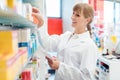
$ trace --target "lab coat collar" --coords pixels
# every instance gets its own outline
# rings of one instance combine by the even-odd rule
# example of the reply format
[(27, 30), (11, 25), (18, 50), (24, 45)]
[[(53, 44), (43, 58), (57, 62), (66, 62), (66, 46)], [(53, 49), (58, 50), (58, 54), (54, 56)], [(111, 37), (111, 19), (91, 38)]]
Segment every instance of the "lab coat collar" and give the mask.
[[(87, 41), (90, 37), (89, 31), (83, 33), (81, 34), (73, 34), (73, 31), (71, 34), (68, 38), (65, 38), (69, 40), (65, 40), (67, 42), (64, 42), (64, 45), (66, 46), (62, 46), (62, 48), (57, 52), (59, 52), (67, 48), (75, 47), (80, 45), (81, 44), (86, 42), (86, 39)], [(75, 40), (69, 43), (69, 41), (71, 38), (75, 38), (73, 39)], [(79, 43), (80, 43), (80, 44), (79, 45)]]
[(90, 38), (90, 36), (89, 31), (87, 31), (81, 34), (77, 34), (73, 33), (70, 35), (76, 38)]

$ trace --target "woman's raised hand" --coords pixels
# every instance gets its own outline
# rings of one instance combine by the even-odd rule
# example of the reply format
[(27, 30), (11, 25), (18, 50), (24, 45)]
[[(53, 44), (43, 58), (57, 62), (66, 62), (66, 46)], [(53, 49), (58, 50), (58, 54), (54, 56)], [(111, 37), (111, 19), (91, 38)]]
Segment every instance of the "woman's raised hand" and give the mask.
[(37, 8), (33, 7), (32, 10), (33, 22), (33, 23), (37, 24), (38, 28), (42, 26), (44, 23), (44, 21), (42, 15), (41, 15), (39, 10)]

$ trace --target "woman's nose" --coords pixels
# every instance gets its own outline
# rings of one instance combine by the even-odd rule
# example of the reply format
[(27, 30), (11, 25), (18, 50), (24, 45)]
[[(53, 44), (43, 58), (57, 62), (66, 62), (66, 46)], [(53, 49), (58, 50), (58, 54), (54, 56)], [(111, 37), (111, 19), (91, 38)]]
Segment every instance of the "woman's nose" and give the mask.
[(74, 15), (73, 16), (72, 14), (71, 19), (74, 19)]

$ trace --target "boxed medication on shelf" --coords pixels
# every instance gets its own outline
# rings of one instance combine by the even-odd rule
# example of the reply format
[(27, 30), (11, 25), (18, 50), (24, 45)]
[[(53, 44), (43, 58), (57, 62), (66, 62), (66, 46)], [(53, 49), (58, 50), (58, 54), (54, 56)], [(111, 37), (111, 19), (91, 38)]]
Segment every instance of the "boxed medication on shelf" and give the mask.
[(7, 7), (13, 10), (17, 13), (21, 15), (22, 15), (22, 0), (5, 0), (6, 2), (6, 7)]
[(22, 80), (34, 80), (33, 77), (33, 72), (34, 74), (33, 69), (34, 68), (27, 68), (22, 72), (21, 76)]
[(24, 49), (22, 48), (27, 48), (28, 50), (28, 57), (31, 57), (36, 50), (37, 48), (37, 41), (36, 34), (33, 33), (35, 32), (31, 32), (34, 30), (28, 29), (22, 29), (18, 30), (18, 47)]
[(22, 63), (22, 67), (24, 67), (24, 64), (27, 63), (28, 59), (28, 52), (27, 48), (20, 48), (21, 57), (22, 57), (21, 61)]
[(33, 21), (32, 12), (32, 5), (29, 3), (23, 3), (23, 17), (24, 17), (29, 20), (32, 21)]
[[(21, 44), (24, 42), (29, 42), (30, 40), (30, 33), (31, 33), (30, 29), (21, 29), (19, 30), (18, 31), (18, 43), (22, 43)], [(28, 45), (23, 46), (25, 45), (21, 46), (23, 45), (19, 46), (20, 47), (26, 47)]]
[[(24, 48), (25, 49), (20, 48), (19, 51), (19, 53), (20, 57), (19, 57), (21, 68), (20, 69), (24, 67), (25, 62), (27, 62), (28, 56), (27, 57), (28, 52), (27, 54), (27, 47), (26, 49)], [(25, 57), (24, 58), (24, 56), (25, 56)]]
[(30, 36), (31, 32), (30, 29), (23, 29), (21, 32), (22, 36), (21, 39), (22, 37), (22, 42), (29, 42), (30, 40)]
[(0, 53), (4, 54), (9, 53), (13, 54), (18, 52), (18, 43), (17, 45), (18, 41), (17, 35), (18, 37), (17, 31), (0, 31)]
[(17, 73), (21, 67), (21, 63), (20, 65), (21, 61), (20, 58), (20, 54), (16, 53), (13, 57), (13, 55), (4, 55), (1, 57), (0, 64), (0, 79), (3, 80), (14, 80)]
[(23, 30), (18, 30), (18, 45), (19, 49), (24, 49), (25, 48), (26, 49), (27, 47), (28, 53), (29, 54), (31, 54), (30, 45), (30, 33), (31, 33), (30, 29), (21, 29)]

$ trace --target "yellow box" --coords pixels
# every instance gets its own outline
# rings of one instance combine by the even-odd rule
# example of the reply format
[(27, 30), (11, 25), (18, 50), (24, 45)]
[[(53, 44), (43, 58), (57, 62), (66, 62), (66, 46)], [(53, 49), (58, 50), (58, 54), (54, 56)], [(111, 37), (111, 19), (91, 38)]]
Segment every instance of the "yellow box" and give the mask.
[(25, 65), (23, 64), (27, 63), (28, 57), (27, 52), (23, 54), (22, 57), (22, 64)]
[(19, 65), (21, 70), (22, 67), (23, 69), (22, 62), (22, 55), (20, 55), (20, 57), (18, 59)]
[(1, 53), (0, 64), (0, 69), (6, 69), (10, 63), (12, 61), (9, 59), (13, 57), (13, 55), (8, 54), (10, 55), (2, 54)]
[(23, 49), (24, 53), (22, 55), (22, 61), (23, 67), (25, 63), (26, 64), (28, 60), (28, 53), (27, 48), (25, 48)]
[(6, 0), (7, 7), (14, 9), (15, 9), (15, 6), (16, 0)]
[(3, 57), (2, 55), (0, 62), (0, 80), (14, 80), (16, 76), (21, 69), (22, 64), (21, 66), (20, 62), (21, 64), (21, 58), (20, 60), (21, 56), (19, 53), (16, 53), (14, 56), (10, 55), (5, 56)]
[(0, 79), (3, 80), (14, 80), (14, 76), (15, 78), (14, 74), (15, 75), (13, 71), (12, 72), (12, 68), (7, 68), (9, 69), (0, 69)]
[(18, 35), (17, 31), (0, 31), (0, 55), (1, 53), (4, 54), (9, 53), (13, 53), (13, 54), (17, 52), (18, 52), (18, 42), (17, 35), (18, 37), (17, 33)]
[(28, 49), (25, 47), (21, 47), (20, 49), (19, 47), (19, 52), (21, 56), (20, 56), (22, 68), (27, 62), (28, 60)]

